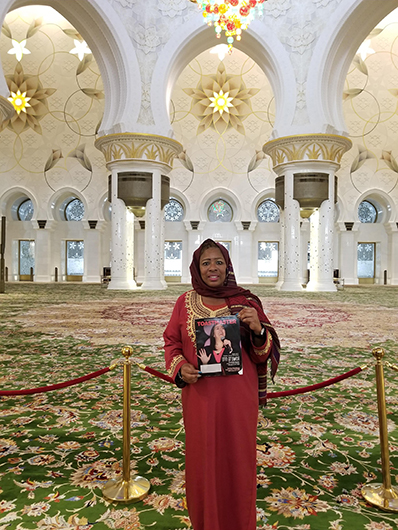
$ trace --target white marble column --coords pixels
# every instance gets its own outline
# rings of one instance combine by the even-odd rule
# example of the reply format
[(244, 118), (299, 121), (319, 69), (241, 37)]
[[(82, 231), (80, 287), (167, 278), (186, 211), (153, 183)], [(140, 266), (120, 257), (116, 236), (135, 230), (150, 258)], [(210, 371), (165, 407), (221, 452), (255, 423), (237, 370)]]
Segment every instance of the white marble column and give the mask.
[[(311, 222), (310, 244), (311, 248), (311, 268), (310, 281), (307, 285), (308, 290), (336, 290), (333, 280), (333, 244), (334, 222), (334, 175), (339, 168), (342, 155), (352, 146), (351, 140), (342, 136), (319, 133), (313, 134), (283, 137), (272, 140), (263, 146), (263, 151), (272, 158), (274, 170), (279, 176), (285, 176), (283, 202), (280, 189), (277, 184), (276, 190), (280, 203), (284, 202), (284, 280), (278, 282), (277, 286), (283, 290), (301, 290), (300, 265), (300, 232), (299, 225), (300, 209), (299, 200), (304, 212), (319, 207), (319, 214)], [(328, 177), (328, 194), (321, 187), (315, 186), (316, 180), (311, 186), (311, 181), (305, 182), (305, 173), (309, 174), (309, 179), (319, 173), (326, 173)], [(297, 180), (297, 188), (294, 193), (294, 177), (304, 176), (304, 181)], [(317, 190), (322, 194), (317, 196)]]
[(101, 257), (102, 253), (101, 236), (101, 230), (102, 226), (100, 221), (97, 222), (95, 228), (91, 228), (88, 221), (84, 221), (85, 234), (84, 243), (84, 267), (83, 282), (96, 283), (101, 283), (102, 268)]
[(111, 280), (108, 285), (108, 289), (113, 290), (121, 290), (125, 289), (129, 290), (137, 288), (134, 278), (134, 216), (128, 211), (124, 202), (118, 198), (118, 172), (115, 166), (112, 170), (112, 222), (111, 255)]
[(205, 222), (200, 222), (194, 229), (191, 222), (192, 221), (184, 221), (185, 228), (188, 233), (188, 242), (187, 249), (183, 248), (183, 256), (182, 265), (183, 271), (181, 279), (181, 283), (191, 283), (191, 276), (189, 268), (192, 260), (192, 256), (195, 250), (199, 247), (203, 240), (203, 229), (205, 225)]
[(341, 226), (340, 241), (340, 278), (343, 279), (345, 284), (351, 285), (355, 285), (359, 284), (357, 270), (357, 257), (358, 235), (358, 231), (356, 225), (353, 223), (349, 223), (350, 230), (347, 229), (347, 225)]
[(389, 223), (386, 227), (386, 231), (388, 235), (388, 254), (389, 258), (387, 272), (387, 283), (391, 285), (398, 285), (398, 227), (398, 223)]
[[(144, 270), (144, 280), (140, 289), (156, 290), (168, 288), (164, 278), (164, 224), (163, 212), (161, 208), (161, 185), (162, 175), (167, 176), (172, 168), (174, 158), (183, 150), (182, 145), (170, 138), (149, 134), (123, 132), (125, 133), (107, 135), (97, 138), (94, 145), (102, 151), (105, 157), (107, 168), (112, 170), (112, 207), (116, 208), (112, 215), (112, 279), (109, 285), (110, 289), (121, 288), (131, 289), (137, 287), (133, 278), (134, 268), (133, 223), (128, 222), (126, 215), (126, 208), (121, 207), (116, 190), (118, 182), (116, 168), (122, 172), (143, 172), (152, 174), (152, 198), (148, 199), (149, 195), (139, 198), (146, 200)], [(125, 197), (126, 203), (132, 207), (137, 206), (134, 195)], [(114, 267), (117, 280), (114, 284)], [(124, 253), (122, 244), (126, 245)]]
[(279, 287), (280, 290), (295, 291), (301, 291), (303, 288), (301, 282), (300, 225), (300, 205), (293, 197), (293, 186), (294, 182), (293, 171), (287, 168), (284, 175), (284, 221), (283, 225), (284, 233), (283, 237), (284, 245), (283, 253), (284, 271), (284, 277)]
[(278, 280), (275, 285), (275, 288), (279, 291), (284, 281), (284, 269), (285, 271), (284, 262), (284, 249), (285, 227), (285, 214), (283, 210), (280, 210), (280, 218), (279, 223), (280, 227), (279, 246), (278, 274)]
[(161, 173), (160, 169), (154, 168), (152, 171), (152, 198), (148, 200), (146, 204), (145, 227), (145, 272), (144, 281), (141, 287), (144, 290), (159, 290), (166, 289), (167, 285), (164, 279), (164, 240), (163, 236), (164, 232), (164, 220), (163, 211), (161, 208)]
[(37, 221), (32, 221), (36, 230), (35, 245), (35, 269), (34, 282), (49, 282), (54, 281), (55, 268), (52, 267), (52, 237), (55, 221), (46, 220), (44, 228), (39, 228)]
[(238, 239), (238, 246), (236, 254), (238, 259), (234, 258), (234, 268), (238, 283), (241, 284), (252, 284), (259, 283), (258, 274), (258, 252), (257, 245), (254, 249), (253, 240), (253, 231), (255, 230), (257, 223), (256, 221), (251, 221), (249, 229), (244, 229), (242, 225), (241, 221), (236, 221), (235, 225), (239, 236)]
[(328, 199), (323, 201), (319, 209), (311, 215), (310, 248), (310, 280), (307, 286), (307, 291), (336, 291), (337, 288), (333, 280), (333, 260), (334, 238), (334, 215), (335, 211), (334, 204), (334, 173), (329, 173), (328, 180)]

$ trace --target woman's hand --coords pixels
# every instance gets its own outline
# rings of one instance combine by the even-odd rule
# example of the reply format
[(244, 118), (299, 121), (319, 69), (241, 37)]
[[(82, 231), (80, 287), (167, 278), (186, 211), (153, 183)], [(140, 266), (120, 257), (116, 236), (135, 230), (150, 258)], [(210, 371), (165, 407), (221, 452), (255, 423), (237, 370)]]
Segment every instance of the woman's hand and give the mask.
[(229, 339), (225, 339), (221, 342), (223, 342), (224, 347), (227, 346), (229, 346), (232, 350), (232, 344), (230, 340)]
[(209, 361), (211, 356), (206, 354), (206, 350), (203, 348), (202, 347), (199, 351), (198, 356), (203, 364), (208, 364)]
[(262, 327), (261, 323), (260, 323), (257, 311), (251, 307), (246, 307), (240, 311), (237, 315), (241, 321), (247, 324), (250, 328), (256, 335), (260, 334)]
[(183, 381), (189, 384), (192, 384), (196, 383), (201, 374), (199, 372), (192, 364), (188, 363), (184, 363), (180, 369)]

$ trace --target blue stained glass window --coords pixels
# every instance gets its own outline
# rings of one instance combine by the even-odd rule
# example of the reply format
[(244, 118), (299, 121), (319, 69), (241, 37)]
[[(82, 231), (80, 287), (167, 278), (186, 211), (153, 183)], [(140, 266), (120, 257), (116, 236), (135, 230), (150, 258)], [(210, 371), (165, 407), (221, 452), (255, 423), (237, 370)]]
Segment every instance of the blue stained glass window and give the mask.
[(221, 199), (217, 199), (219, 200), (213, 202), (210, 206), (208, 210), (208, 218), (210, 222), (230, 222), (233, 217), (233, 212), (232, 208), (229, 203)]
[(81, 221), (84, 215), (84, 206), (81, 200), (80, 200), (76, 198), (69, 202), (65, 208), (65, 217), (67, 221)]
[(22, 221), (29, 221), (32, 219), (34, 211), (33, 202), (29, 199), (24, 200), (19, 206), (17, 211), (18, 219)]
[(257, 210), (257, 217), (260, 222), (279, 222), (279, 208), (273, 200), (267, 199), (262, 202), (259, 206)]
[(377, 211), (375, 207), (371, 202), (367, 201), (362, 201), (364, 202), (361, 202), (358, 208), (358, 217), (361, 223), (375, 223), (377, 220)]
[(170, 198), (169, 203), (165, 205), (164, 211), (164, 215), (165, 221), (174, 222), (182, 221), (184, 214), (184, 209), (181, 203), (174, 198)]

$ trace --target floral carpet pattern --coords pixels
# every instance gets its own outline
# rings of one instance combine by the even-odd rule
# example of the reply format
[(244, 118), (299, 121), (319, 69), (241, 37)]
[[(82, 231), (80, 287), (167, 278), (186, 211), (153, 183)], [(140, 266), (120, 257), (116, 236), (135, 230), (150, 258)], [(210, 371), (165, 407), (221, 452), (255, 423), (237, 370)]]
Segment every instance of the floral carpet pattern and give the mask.
[[(371, 348), (382, 345), (388, 361), (397, 364), (398, 288), (348, 288), (338, 293), (279, 293), (271, 289), (257, 286), (252, 289), (261, 296), (269, 316), (280, 333), (283, 352), (276, 383), (269, 388), (271, 392), (309, 385), (338, 375), (358, 366), (369, 365), (368, 369), (335, 385), (310, 393), (269, 400), (267, 408), (261, 410), (258, 423), (257, 526), (263, 530), (395, 530), (398, 526), (398, 514), (384, 512), (367, 504), (361, 496), (361, 485), (382, 482), (375, 379)], [(88, 529), (163, 530), (191, 529), (186, 507), (184, 483), (184, 438), (179, 389), (133, 366), (131, 395), (131, 471), (147, 478), (152, 486), (148, 496), (138, 503), (126, 505), (108, 503), (101, 490), (109, 479), (122, 476), (122, 370), (118, 367), (99, 377), (61, 390), (25, 396), (0, 397), (0, 530), (84, 530)], [(9, 284), (0, 299), (0, 390), (12, 390), (45, 386), (79, 377), (111, 365), (126, 344), (132, 345), (134, 360), (164, 371), (161, 335), (177, 296), (189, 287), (174, 286), (164, 293), (124, 292), (107, 291), (103, 286), (70, 285), (46, 286)], [(386, 367), (386, 397), (392, 481), (395, 486), (398, 464), (398, 374)]]

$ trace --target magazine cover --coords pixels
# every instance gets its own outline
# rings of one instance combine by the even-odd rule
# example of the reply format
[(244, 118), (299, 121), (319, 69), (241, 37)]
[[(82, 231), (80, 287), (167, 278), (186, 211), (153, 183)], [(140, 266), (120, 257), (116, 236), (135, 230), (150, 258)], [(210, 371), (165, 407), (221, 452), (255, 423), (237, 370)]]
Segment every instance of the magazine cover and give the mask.
[(242, 361), (241, 348), (240, 325), (238, 317), (232, 315), (228, 316), (198, 319), (195, 320), (196, 343), (199, 369), (203, 376), (210, 376), (233, 375), (242, 373)]

